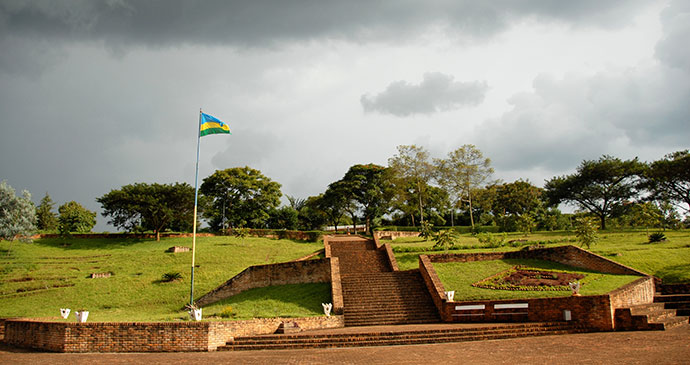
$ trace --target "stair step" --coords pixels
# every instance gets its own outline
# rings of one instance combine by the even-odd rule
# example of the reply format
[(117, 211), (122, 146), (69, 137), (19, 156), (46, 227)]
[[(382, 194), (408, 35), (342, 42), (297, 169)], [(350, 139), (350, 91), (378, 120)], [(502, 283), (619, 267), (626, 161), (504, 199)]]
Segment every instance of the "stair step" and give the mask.
[(402, 345), (472, 341), (520, 337), (565, 334), (585, 332), (589, 330), (569, 325), (546, 325), (542, 326), (519, 326), (491, 327), (455, 330), (406, 331), (398, 332), (367, 333), (320, 335), (311, 336), (307, 334), (260, 336), (237, 338), (226, 345), (218, 348), (219, 351), (259, 350), (266, 349), (288, 349), (311, 348), (377, 346)]

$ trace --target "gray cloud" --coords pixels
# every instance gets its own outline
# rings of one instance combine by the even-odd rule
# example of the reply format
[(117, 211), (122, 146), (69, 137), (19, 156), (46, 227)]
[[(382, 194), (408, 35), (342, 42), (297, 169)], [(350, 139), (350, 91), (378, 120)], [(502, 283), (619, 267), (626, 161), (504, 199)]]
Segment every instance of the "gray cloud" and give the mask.
[(482, 81), (464, 82), (455, 81), (453, 76), (436, 72), (424, 74), (423, 81), (417, 85), (411, 84), (405, 81), (397, 81), (392, 83), (382, 92), (374, 96), (364, 95), (359, 99), (365, 112), (378, 112), (403, 117), (415, 114), (426, 114), (457, 109), (463, 106), (476, 106), (482, 102), (488, 89), (487, 83)]
[(656, 46), (656, 56), (663, 62), (672, 67), (684, 69), (690, 72), (690, 47), (687, 46), (688, 39), (690, 39), (690, 2), (684, 1), (675, 1), (667, 8), (662, 13), (662, 20), (665, 36)]
[(507, 0), (487, 2), (470, 0), (456, 1), (398, 2), (297, 0), (285, 3), (268, 0), (238, 1), (216, 0), (205, 1), (165, 0), (138, 1), (129, 0), (96, 1), (84, 0), (7, 0), (0, 3), (0, 31), (5, 34), (52, 38), (63, 37), (158, 45), (174, 43), (231, 44), (254, 46), (283, 40), (327, 38), (361, 40), (376, 37), (403, 39), (430, 25), (439, 25), (453, 32), (457, 31), (473, 36), (491, 35), (503, 29), (513, 18), (531, 16), (560, 21), (610, 26), (619, 24), (644, 1), (599, 1), (595, 0), (564, 2), (559, 0), (521, 1)]

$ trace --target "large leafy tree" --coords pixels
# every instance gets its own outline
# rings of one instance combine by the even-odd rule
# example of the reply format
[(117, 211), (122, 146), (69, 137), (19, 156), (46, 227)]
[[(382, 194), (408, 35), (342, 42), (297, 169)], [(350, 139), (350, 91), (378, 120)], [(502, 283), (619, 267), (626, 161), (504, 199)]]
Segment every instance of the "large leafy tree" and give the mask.
[(390, 202), (392, 195), (392, 185), (390, 181), (391, 172), (388, 168), (374, 164), (369, 164), (363, 165), (359, 164), (351, 166), (339, 183), (339, 191), (346, 196), (347, 200), (354, 201), (362, 213), (365, 220), (367, 233), (371, 231), (371, 225), (373, 220), (380, 217), (388, 211)]
[(96, 213), (87, 209), (77, 202), (75, 201), (71, 201), (62, 205), (58, 208), (59, 214), (58, 223), (59, 221), (59, 229), (61, 234), (68, 234), (72, 232), (90, 232), (96, 223)]
[(549, 204), (556, 205), (563, 202), (576, 204), (595, 215), (599, 218), (602, 229), (606, 229), (606, 219), (619, 210), (623, 203), (629, 201), (637, 195), (638, 177), (644, 169), (644, 165), (636, 159), (623, 161), (617, 158), (604, 155), (598, 161), (583, 161), (574, 174), (553, 178), (545, 183), (545, 194)]
[(528, 181), (518, 180), (512, 183), (505, 183), (496, 186), (496, 198), (494, 202), (494, 209), (496, 213), (500, 213), (504, 215), (513, 215), (520, 216), (527, 213), (533, 212), (539, 208), (542, 203), (541, 198), (544, 190), (535, 186)]
[(160, 237), (160, 232), (166, 229), (185, 231), (190, 229), (193, 223), (194, 193), (194, 188), (185, 183), (159, 184), (136, 183), (124, 186), (120, 189), (114, 190), (97, 199), (103, 209), (103, 216), (112, 218), (107, 222), (117, 227), (129, 231), (141, 229), (155, 231), (157, 241)]
[(53, 211), (55, 203), (52, 200), (47, 191), (46, 194), (41, 200), (40, 204), (36, 208), (37, 224), (37, 228), (41, 230), (55, 230), (58, 226), (58, 221), (57, 214)]
[(396, 190), (396, 194), (413, 194), (417, 202), (417, 207), (420, 214), (420, 222), (424, 222), (424, 207), (427, 198), (428, 184), (434, 173), (434, 168), (430, 161), (429, 153), (424, 148), (413, 145), (401, 145), (397, 147), (398, 153), (388, 160), (388, 164), (391, 169), (395, 182)]
[(240, 227), (263, 228), (269, 216), (269, 212), (279, 205), (282, 194), (280, 190), (281, 185), (265, 176), (258, 170), (248, 167), (236, 167), (223, 170), (218, 170), (203, 180), (200, 190), (209, 200), (210, 205), (205, 212), (205, 217), (209, 219), (211, 227), (218, 230), (224, 228), (226, 221), (232, 228)]
[(690, 211), (690, 152), (687, 150), (675, 152), (667, 155), (662, 159), (651, 163), (645, 173), (646, 183), (647, 187), (651, 192), (653, 198), (662, 201), (668, 200), (687, 211)]
[(481, 151), (475, 145), (467, 144), (449, 153), (447, 159), (436, 159), (435, 162), (437, 175), (436, 179), (440, 185), (447, 191), (453, 203), (453, 208), (459, 207), (463, 203), (467, 203), (472, 227), (474, 229), (473, 203), (474, 192), (484, 184), (490, 178), (494, 171), (491, 167), (491, 160), (484, 157)]
[(16, 196), (15, 191), (4, 179), (0, 184), (0, 238), (10, 241), (14, 240), (18, 236), (27, 236), (35, 229), (36, 213), (35, 208), (31, 200), (31, 196), (29, 192), (24, 190), (21, 197)]
[(334, 226), (336, 233), (338, 230), (338, 226), (342, 219), (345, 213), (352, 212), (354, 211), (351, 199), (349, 187), (340, 180), (330, 184), (324, 193), (318, 196), (315, 206), (324, 214), (330, 224)]

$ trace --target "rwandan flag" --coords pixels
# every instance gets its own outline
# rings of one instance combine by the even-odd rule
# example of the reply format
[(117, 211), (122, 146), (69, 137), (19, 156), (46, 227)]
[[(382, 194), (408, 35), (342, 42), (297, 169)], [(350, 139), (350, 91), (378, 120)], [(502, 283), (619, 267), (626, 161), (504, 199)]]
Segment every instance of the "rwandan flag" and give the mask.
[(211, 134), (231, 134), (229, 126), (216, 118), (212, 116), (207, 114), (201, 113), (201, 120), (199, 136), (203, 136)]

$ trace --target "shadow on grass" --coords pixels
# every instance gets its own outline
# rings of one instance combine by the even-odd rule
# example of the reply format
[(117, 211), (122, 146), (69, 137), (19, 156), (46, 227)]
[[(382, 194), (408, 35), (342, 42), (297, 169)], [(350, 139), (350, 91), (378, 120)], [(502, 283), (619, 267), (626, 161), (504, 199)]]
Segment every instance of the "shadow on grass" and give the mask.
[(86, 249), (90, 250), (99, 249), (117, 249), (124, 248), (138, 244), (147, 242), (154, 243), (158, 243), (153, 239), (125, 238), (42, 238), (34, 240), (32, 244), (56, 248), (60, 248), (68, 250), (75, 250)]
[(669, 284), (690, 283), (690, 263), (686, 264), (670, 266), (665, 267), (660, 270), (656, 271), (655, 276), (659, 277), (663, 282), (665, 284)]

